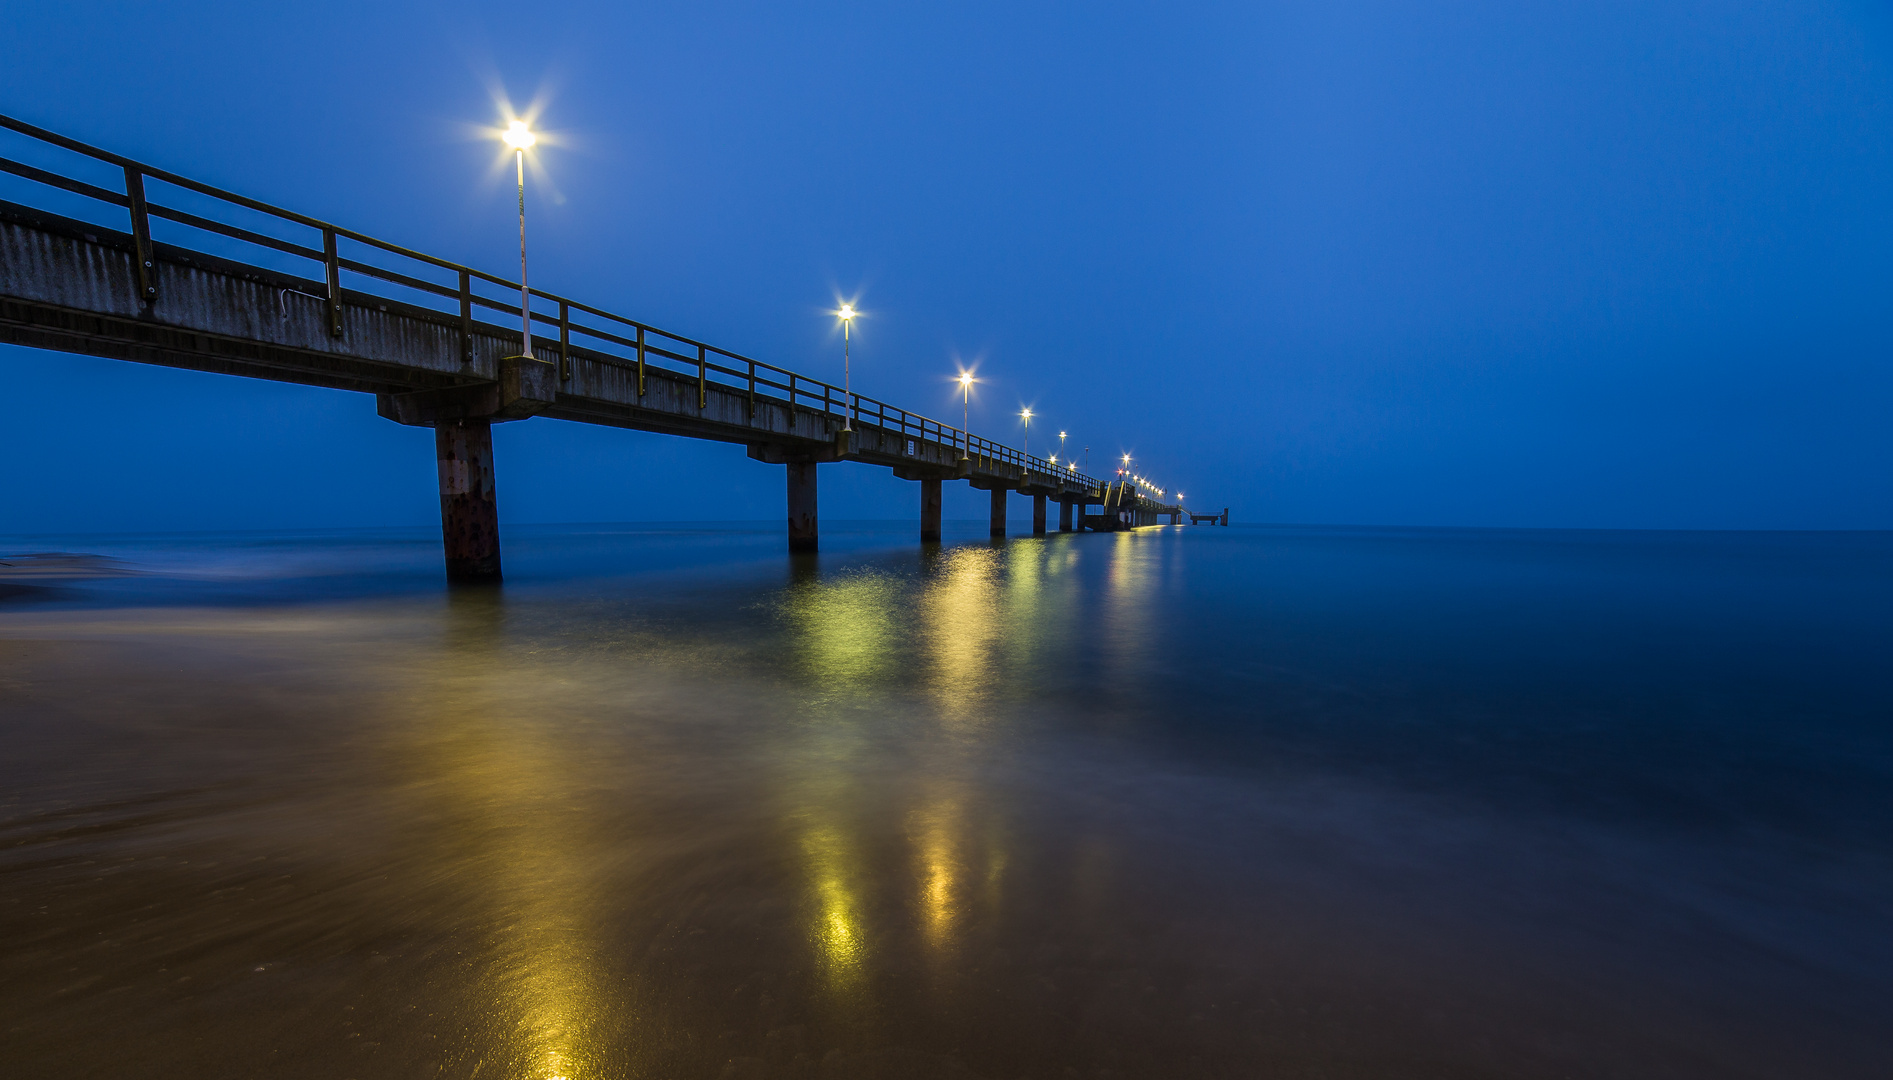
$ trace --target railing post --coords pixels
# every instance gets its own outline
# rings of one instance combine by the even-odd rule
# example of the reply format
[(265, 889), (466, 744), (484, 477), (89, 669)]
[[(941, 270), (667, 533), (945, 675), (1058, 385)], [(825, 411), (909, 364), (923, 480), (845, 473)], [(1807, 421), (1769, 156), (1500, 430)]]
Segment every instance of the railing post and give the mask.
[(748, 410), (749, 418), (753, 421), (756, 411), (756, 367), (754, 359), (749, 359), (748, 364)]
[(462, 268), (459, 272), (459, 282), (461, 354), (461, 364), (472, 364), (474, 356), (473, 335), (472, 301), (470, 271)]
[(703, 411), (707, 406), (707, 364), (706, 347), (700, 343), (698, 347), (699, 355), (699, 412)]
[(325, 272), (329, 307), (331, 336), (339, 338), (343, 333), (341, 289), (339, 275), (340, 271), (336, 231), (326, 226), (323, 231)]
[(644, 396), (646, 389), (646, 336), (645, 329), (641, 324), (637, 329), (638, 385), (638, 394), (640, 398)]
[(570, 356), (569, 331), (569, 308), (567, 300), (560, 300), (559, 304), (561, 379), (569, 381), (572, 375)]
[(141, 173), (133, 167), (125, 166), (126, 187), (135, 249), (137, 287), (141, 303), (149, 304), (155, 301), (157, 295), (154, 252), (149, 230), (149, 220)]

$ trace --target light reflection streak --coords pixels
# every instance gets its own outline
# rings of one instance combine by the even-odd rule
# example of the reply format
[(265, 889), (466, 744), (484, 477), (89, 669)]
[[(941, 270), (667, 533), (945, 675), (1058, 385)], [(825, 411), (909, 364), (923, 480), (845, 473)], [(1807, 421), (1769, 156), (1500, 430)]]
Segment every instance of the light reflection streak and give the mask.
[[(792, 827), (806, 889), (803, 933), (832, 1005), (850, 1014), (864, 1008), (876, 968), (874, 943), (893, 928), (869, 926), (877, 897), (894, 888), (943, 986), (959, 977), (958, 962), (977, 909), (999, 910), (1009, 860), (1004, 828), (972, 798), (966, 780), (1008, 688), (1030, 680), (1030, 667), (1042, 661), (1046, 643), (1070, 632), (1069, 627), (1045, 623), (1052, 585), (1078, 567), (1079, 544), (1035, 540), (985, 547), (965, 546), (928, 553), (918, 579), (867, 571), (824, 577), (814, 565), (800, 566), (785, 590), (780, 608), (802, 685), (806, 722), (797, 726), (784, 808)], [(927, 744), (929, 780), (915, 790), (904, 818), (906, 874), (878, 873), (877, 822), (859, 820), (852, 808), (871, 797), (858, 770), (874, 758), (888, 718), (931, 718), (946, 741)], [(875, 696), (914, 681), (932, 709)], [(908, 671), (896, 664), (903, 654), (919, 660), (919, 671)], [(910, 735), (927, 739), (924, 720)]]
[(807, 828), (802, 837), (803, 850), (809, 867), (817, 913), (812, 935), (831, 991), (844, 992), (857, 988), (864, 974), (866, 951), (857, 895), (853, 882), (859, 862), (854, 843), (832, 823)]
[(792, 639), (799, 647), (815, 686), (824, 690), (872, 684), (884, 678), (893, 647), (894, 613), (900, 590), (897, 583), (880, 575), (861, 574), (830, 581), (811, 579), (796, 582), (790, 589), (785, 608), (794, 631)]
[(923, 651), (931, 662), (926, 682), (941, 714), (952, 726), (963, 727), (983, 717), (985, 703), (993, 691), (994, 660), (1004, 629), (998, 602), (997, 577), (1004, 553), (992, 549), (961, 548), (944, 554), (935, 578), (925, 587), (919, 603)]
[(964, 900), (962, 896), (965, 868), (963, 852), (963, 807), (957, 791), (937, 791), (911, 815), (919, 887), (916, 906), (924, 938), (937, 957), (954, 945), (955, 933)]
[(1146, 562), (1149, 556), (1140, 543), (1145, 537), (1133, 530), (1111, 534), (1114, 541), (1107, 574), (1104, 601), (1102, 644), (1111, 669), (1124, 678), (1134, 677), (1143, 665), (1145, 641), (1142, 627), (1148, 624), (1149, 613), (1146, 609), (1153, 584)]
[(455, 863), (485, 907), (492, 950), (481, 967), (492, 1014), (487, 1044), (499, 1059), (479, 1062), (497, 1074), (545, 1080), (584, 1080), (599, 1073), (589, 1034), (609, 1007), (592, 957), (597, 952), (590, 923), (595, 891), (568, 803), (568, 778), (576, 768), (554, 740), (540, 704), (522, 698), (526, 688), (545, 685), (550, 676), (527, 669), (505, 653), (504, 607), (497, 591), (453, 594), (439, 664), (410, 682), (414, 697), (396, 705), (408, 720), (415, 768), (446, 824), (442, 845), (460, 849)]

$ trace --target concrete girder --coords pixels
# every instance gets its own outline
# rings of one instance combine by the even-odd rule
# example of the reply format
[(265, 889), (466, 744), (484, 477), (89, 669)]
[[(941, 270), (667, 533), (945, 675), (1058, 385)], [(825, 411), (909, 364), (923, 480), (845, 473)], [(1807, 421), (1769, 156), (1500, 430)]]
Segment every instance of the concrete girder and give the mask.
[(558, 377), (555, 364), (520, 355), (500, 359), (500, 380), (463, 386), (377, 395), (377, 411), (381, 416), (399, 423), (416, 426), (433, 426), (443, 422), (474, 418), (495, 421), (525, 419), (538, 414), (556, 401)]

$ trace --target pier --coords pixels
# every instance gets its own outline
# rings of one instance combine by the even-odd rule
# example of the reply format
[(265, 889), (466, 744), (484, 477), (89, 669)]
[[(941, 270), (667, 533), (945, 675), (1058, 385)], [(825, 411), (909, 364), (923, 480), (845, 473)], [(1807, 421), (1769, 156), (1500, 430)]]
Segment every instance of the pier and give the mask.
[[(818, 465), (849, 460), (882, 466), (919, 485), (919, 539), (939, 541), (943, 482), (959, 480), (991, 493), (991, 534), (1005, 536), (1007, 503), (1014, 493), (1032, 500), (1032, 533), (1048, 532), (1048, 502), (1059, 504), (1058, 531), (1117, 530), (1180, 520), (1189, 512), (1128, 479), (1102, 480), (892, 405), (690, 337), (535, 288), (523, 314), (520, 284), (152, 167), (1, 115), (0, 126), (86, 160), (85, 175), (112, 174), (114, 187), (0, 156), (0, 170), (89, 201), (123, 229), (25, 204), (0, 201), (0, 342), (114, 359), (373, 394), (379, 415), (395, 423), (434, 428), (446, 573), (452, 581), (498, 581), (502, 573), (491, 425), (541, 416), (743, 445), (755, 461), (785, 468), (789, 551), (819, 549)], [(153, 239), (157, 221), (182, 238), (197, 238), (190, 246)], [(182, 193), (189, 210), (159, 200), (162, 192)], [(524, 350), (520, 323), (530, 318), (532, 348)]]

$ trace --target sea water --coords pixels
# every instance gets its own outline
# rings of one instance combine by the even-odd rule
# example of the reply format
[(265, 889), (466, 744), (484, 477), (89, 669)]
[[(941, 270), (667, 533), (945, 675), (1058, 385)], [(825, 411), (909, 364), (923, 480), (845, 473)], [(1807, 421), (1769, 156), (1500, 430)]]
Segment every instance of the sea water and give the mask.
[(786, 556), (780, 524), (508, 528), (503, 588), (445, 588), (433, 530), (0, 539), (0, 955), (0, 1074), (15, 1078), (156, 1077), (414, 1078), (1888, 1077), (1893, 1057), (1893, 534), (1676, 533), (1185, 527), (988, 541), (974, 522), (923, 548), (911, 523), (827, 523), (820, 556)]

